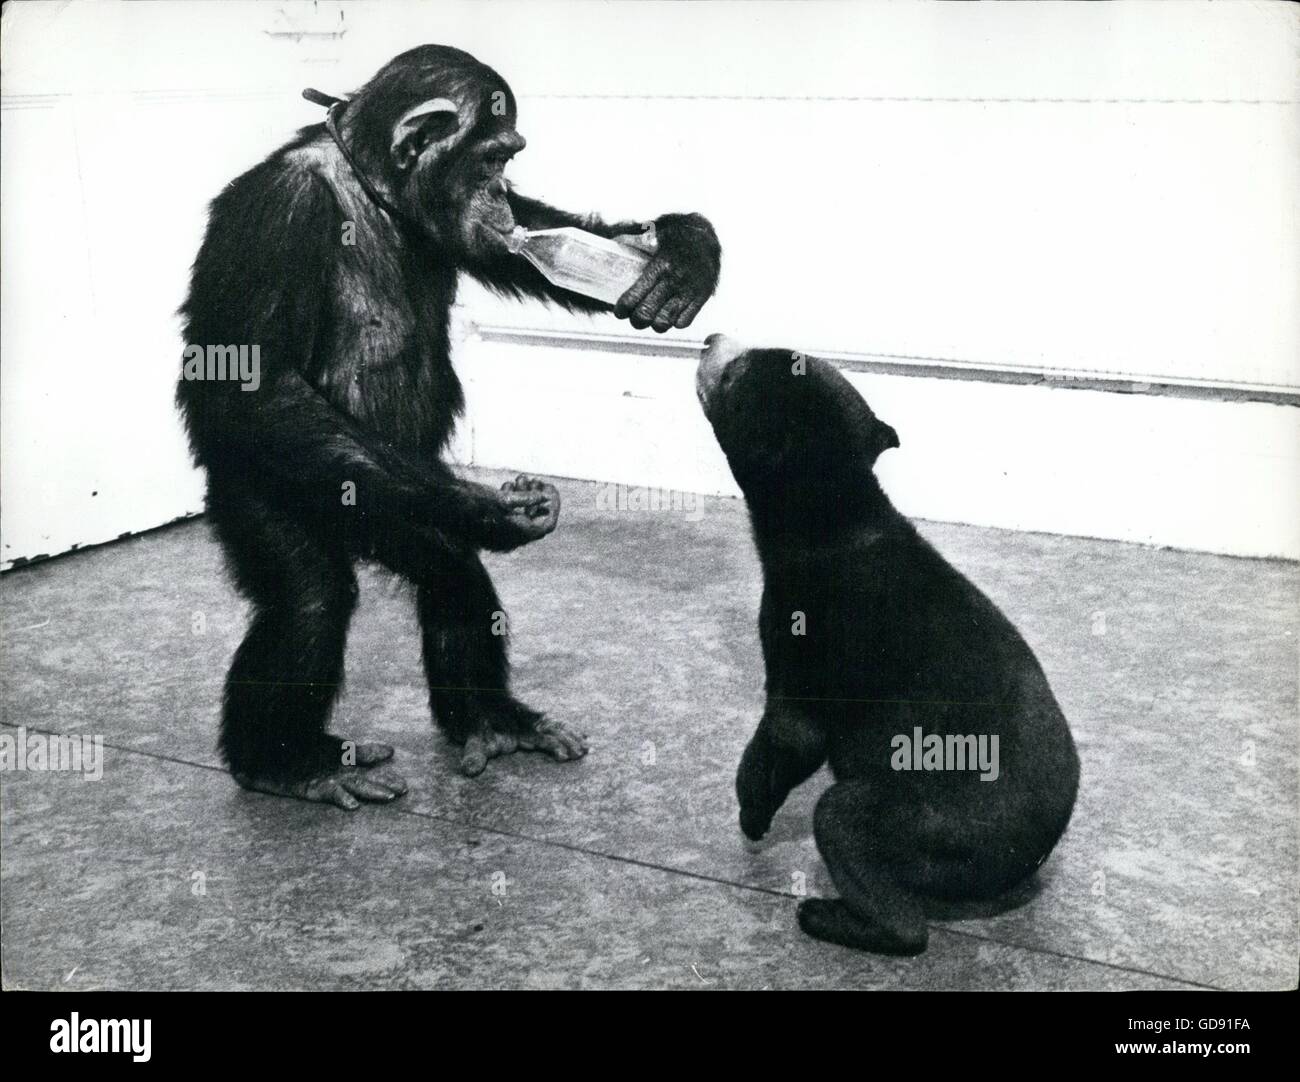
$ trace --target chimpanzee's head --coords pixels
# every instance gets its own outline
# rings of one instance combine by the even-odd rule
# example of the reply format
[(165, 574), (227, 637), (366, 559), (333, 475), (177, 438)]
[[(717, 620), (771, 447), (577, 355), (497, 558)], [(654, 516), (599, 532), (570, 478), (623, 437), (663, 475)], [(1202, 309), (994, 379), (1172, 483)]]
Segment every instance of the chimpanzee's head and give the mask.
[(751, 506), (783, 503), (791, 515), (817, 514), (862, 493), (879, 453), (900, 443), (894, 428), (878, 418), (839, 370), (827, 362), (789, 349), (748, 349), (723, 335), (709, 335), (696, 372), (697, 394), (736, 479)]
[(429, 236), (467, 262), (506, 251), (505, 240), (515, 224), (508, 202), (503, 174), (506, 164), (527, 143), (516, 130), (516, 101), (508, 85), (495, 71), (464, 52), (447, 46), (424, 45), (399, 55), (383, 67), (348, 103), (341, 125), (343, 137), (359, 164), (407, 218), (420, 224)]

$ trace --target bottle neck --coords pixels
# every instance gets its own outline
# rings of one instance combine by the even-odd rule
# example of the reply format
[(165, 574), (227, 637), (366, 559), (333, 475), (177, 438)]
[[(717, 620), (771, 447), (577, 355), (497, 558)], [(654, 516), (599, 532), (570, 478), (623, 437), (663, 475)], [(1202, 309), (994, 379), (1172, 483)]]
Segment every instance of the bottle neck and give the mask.
[(530, 235), (529, 231), (520, 226), (516, 226), (509, 235), (506, 240), (506, 245), (509, 251), (513, 254), (521, 254), (524, 250)]

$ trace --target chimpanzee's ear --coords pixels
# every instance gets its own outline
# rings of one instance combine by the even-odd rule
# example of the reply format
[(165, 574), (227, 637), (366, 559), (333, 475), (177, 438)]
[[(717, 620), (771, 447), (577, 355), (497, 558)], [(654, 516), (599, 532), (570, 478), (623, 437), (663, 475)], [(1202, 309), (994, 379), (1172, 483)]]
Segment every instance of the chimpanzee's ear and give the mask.
[(879, 418), (873, 418), (873, 424), (869, 435), (870, 457), (872, 466), (882, 452), (888, 449), (900, 447), (900, 440), (894, 428)]
[(423, 102), (404, 113), (394, 125), (391, 148), (392, 158), (399, 168), (404, 169), (411, 165), (428, 144), (445, 139), (456, 132), (460, 125), (459, 110), (455, 103), (445, 98), (435, 98)]

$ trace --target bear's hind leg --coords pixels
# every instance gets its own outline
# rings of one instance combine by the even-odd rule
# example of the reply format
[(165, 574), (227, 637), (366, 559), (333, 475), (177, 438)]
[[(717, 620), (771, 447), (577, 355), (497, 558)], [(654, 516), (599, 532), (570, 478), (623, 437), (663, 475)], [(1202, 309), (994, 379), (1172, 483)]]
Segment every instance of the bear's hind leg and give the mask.
[(915, 832), (915, 815), (909, 817), (877, 800), (875, 787), (864, 781), (846, 781), (831, 786), (821, 797), (814, 812), (814, 834), (817, 846), (841, 895), (839, 899), (807, 899), (798, 906), (799, 926), (812, 937), (846, 946), (887, 954), (911, 955), (921, 953), (928, 944), (928, 930), (921, 900), (902, 885), (899, 874), (910, 860), (923, 859)]

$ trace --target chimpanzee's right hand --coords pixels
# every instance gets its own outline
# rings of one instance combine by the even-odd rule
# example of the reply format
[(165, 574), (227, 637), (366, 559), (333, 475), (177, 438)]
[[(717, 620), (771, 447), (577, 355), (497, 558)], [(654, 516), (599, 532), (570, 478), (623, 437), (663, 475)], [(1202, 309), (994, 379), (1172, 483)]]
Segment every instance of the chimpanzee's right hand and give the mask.
[(543, 537), (553, 531), (557, 525), (560, 508), (560, 496), (555, 486), (536, 478), (521, 474), (512, 481), (504, 482), (498, 495), (504, 510), (505, 534), (500, 551), (507, 551)]

